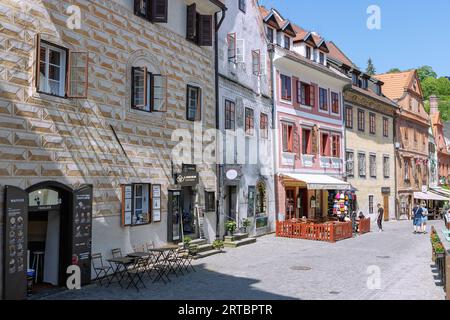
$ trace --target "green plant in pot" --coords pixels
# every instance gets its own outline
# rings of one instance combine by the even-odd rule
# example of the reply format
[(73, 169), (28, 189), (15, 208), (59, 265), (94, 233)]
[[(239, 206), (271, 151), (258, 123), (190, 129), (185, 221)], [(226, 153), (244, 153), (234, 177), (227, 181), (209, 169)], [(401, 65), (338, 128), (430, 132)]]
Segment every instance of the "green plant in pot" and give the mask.
[(183, 243), (184, 245), (184, 249), (189, 249), (190, 247), (191, 241), (192, 243), (192, 238), (188, 237), (184, 237)]
[(215, 250), (217, 250), (222, 251), (224, 247), (224, 242), (221, 240), (215, 240), (212, 245)]
[(228, 236), (232, 236), (234, 233), (237, 227), (237, 225), (235, 221), (231, 220), (229, 220), (226, 224), (226, 228)]
[(251, 225), (251, 220), (249, 219), (243, 219), (242, 221), (242, 225), (245, 231), (245, 233), (248, 233), (249, 232), (249, 228)]

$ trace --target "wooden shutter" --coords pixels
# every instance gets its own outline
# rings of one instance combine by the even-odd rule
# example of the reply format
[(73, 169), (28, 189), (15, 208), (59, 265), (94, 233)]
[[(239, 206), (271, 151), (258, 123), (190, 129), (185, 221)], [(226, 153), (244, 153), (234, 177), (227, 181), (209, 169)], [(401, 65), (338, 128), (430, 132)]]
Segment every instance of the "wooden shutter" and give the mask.
[(201, 46), (212, 46), (212, 16), (210, 15), (198, 15), (199, 19), (198, 23), (199, 29), (199, 33), (198, 44)]
[(38, 91), (41, 89), (39, 88), (40, 82), (40, 40), (41, 42), (40, 34), (36, 34), (35, 39), (36, 54), (35, 63), (35, 83), (36, 91)]
[(196, 5), (194, 2), (193, 4), (188, 6), (187, 9), (187, 25), (186, 30), (187, 34), (186, 36), (188, 40), (195, 41), (197, 40), (197, 18)]
[(292, 150), (295, 155), (300, 158), (301, 154), (300, 147), (300, 138), (298, 129), (297, 125), (293, 125), (292, 136), (293, 134), (292, 140), (293, 146)]
[(197, 102), (197, 107), (196, 112), (195, 121), (201, 121), (201, 107), (202, 103), (201, 98), (201, 90), (200, 88), (196, 88)]
[(151, 0), (152, 14), (151, 16), (153, 22), (166, 23), (167, 23), (168, 9), (168, 0)]
[(133, 202), (134, 196), (134, 190), (133, 185), (129, 184), (130, 185), (123, 185), (121, 186), (122, 192), (122, 205), (121, 203), (122, 208), (121, 213), (122, 217), (121, 218), (121, 223), (122, 227), (128, 226), (132, 225), (132, 220), (134, 201)]
[[(148, 72), (146, 67), (143, 68), (139, 67), (132, 67), (132, 86), (131, 91), (132, 97), (131, 99), (132, 103), (132, 107), (143, 108), (147, 107), (147, 89), (148, 91), (147, 84), (147, 76)], [(135, 81), (135, 77), (136, 71), (143, 72), (144, 74), (143, 80), (144, 90), (144, 95), (143, 104), (137, 104), (135, 100), (134, 100), (136, 85)]]
[(152, 74), (151, 87), (151, 95), (152, 103), (151, 110), (155, 112), (163, 112), (167, 111), (167, 77), (163, 75), (157, 74)]
[(68, 64), (67, 81), (66, 79), (67, 87), (67, 97), (72, 98), (87, 99), (88, 89), (88, 66), (89, 56), (88, 52), (69, 52)]
[(315, 87), (314, 85), (310, 85), (310, 106), (314, 108), (316, 104), (315, 101), (316, 103), (315, 92)]

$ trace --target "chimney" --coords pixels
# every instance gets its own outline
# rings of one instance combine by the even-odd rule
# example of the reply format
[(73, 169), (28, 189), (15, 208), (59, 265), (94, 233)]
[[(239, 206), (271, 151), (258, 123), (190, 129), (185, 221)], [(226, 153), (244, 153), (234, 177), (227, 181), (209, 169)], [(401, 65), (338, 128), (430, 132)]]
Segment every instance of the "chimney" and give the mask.
[(430, 115), (434, 115), (439, 112), (439, 107), (438, 109), (439, 103), (439, 98), (437, 96), (433, 95), (429, 97), (430, 103)]

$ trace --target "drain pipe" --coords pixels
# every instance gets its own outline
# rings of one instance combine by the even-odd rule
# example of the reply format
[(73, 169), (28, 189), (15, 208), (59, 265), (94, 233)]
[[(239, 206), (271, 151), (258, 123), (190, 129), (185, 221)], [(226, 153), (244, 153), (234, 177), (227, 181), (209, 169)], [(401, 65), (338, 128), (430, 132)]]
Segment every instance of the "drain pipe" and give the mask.
[[(227, 9), (224, 5), (222, 8), (220, 21), (218, 21), (218, 15), (217, 11), (214, 15), (215, 29), (214, 49), (215, 67), (215, 116), (216, 134), (220, 134), (220, 108), (219, 85), (219, 70), (218, 37), (218, 32), (226, 16), (226, 11)], [(220, 237), (220, 232), (219, 228), (220, 224), (220, 201), (222, 194), (222, 177), (223, 165), (219, 164), (221, 163), (220, 159), (216, 159), (216, 186), (217, 190), (216, 203), (216, 227), (215, 238), (218, 240)], [(217, 152), (216, 157), (221, 154), (221, 152)], [(218, 146), (217, 136), (216, 138), (216, 146)]]

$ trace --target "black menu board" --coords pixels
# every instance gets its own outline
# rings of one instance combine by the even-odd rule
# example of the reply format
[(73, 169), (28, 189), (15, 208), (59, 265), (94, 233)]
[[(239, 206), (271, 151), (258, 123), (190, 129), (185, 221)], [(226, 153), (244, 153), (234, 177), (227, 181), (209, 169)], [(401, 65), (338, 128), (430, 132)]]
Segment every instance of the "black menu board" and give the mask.
[(25, 299), (27, 294), (27, 248), (28, 208), (28, 194), (22, 189), (12, 186), (5, 186), (5, 193), (4, 222), (4, 285), (4, 299), (11, 300), (18, 300)]
[(80, 266), (81, 272), (81, 284), (84, 285), (89, 284), (91, 279), (91, 250), (92, 228), (92, 206), (93, 188), (89, 185), (82, 188), (74, 192), (73, 230), (72, 251), (72, 264)]

